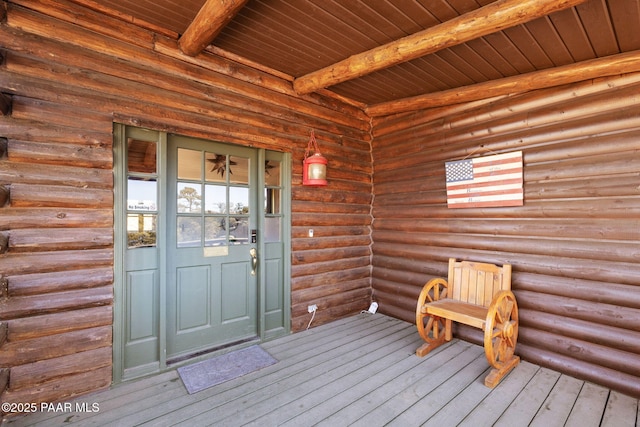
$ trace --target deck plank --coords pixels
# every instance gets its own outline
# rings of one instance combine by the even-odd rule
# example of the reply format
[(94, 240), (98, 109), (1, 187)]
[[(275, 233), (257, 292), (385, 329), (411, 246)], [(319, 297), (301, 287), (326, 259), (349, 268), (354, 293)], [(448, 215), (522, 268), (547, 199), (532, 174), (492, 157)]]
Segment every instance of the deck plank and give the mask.
[(546, 399), (560, 377), (560, 373), (547, 369), (543, 368), (538, 371), (527, 385), (518, 394), (512, 405), (511, 404), (498, 419), (494, 425), (498, 427), (512, 427), (515, 419), (524, 424), (521, 425), (528, 425), (538, 412), (541, 405)]
[(567, 427), (584, 427), (599, 426), (609, 395), (609, 390), (604, 387), (589, 383), (584, 383), (565, 425)]
[(638, 417), (638, 400), (615, 391), (611, 391), (609, 397), (603, 417), (601, 425), (609, 427), (631, 427), (640, 425), (640, 420)]
[(314, 425), (337, 427), (350, 425), (372, 427), (385, 425), (468, 426), (491, 426), (566, 425), (570, 427), (613, 426), (638, 426), (639, 407), (637, 399), (523, 361), (493, 389), (484, 387), (483, 381), (489, 369), (482, 347), (455, 339), (420, 359), (414, 351), (422, 343), (414, 325), (379, 314), (360, 314), (261, 344), (279, 363), (189, 396), (175, 369), (156, 375), (123, 383), (104, 391), (84, 396), (72, 402), (100, 403), (100, 413), (43, 413), (8, 418), (1, 424), (12, 426), (130, 426), (134, 425), (163, 426), (175, 425), (272, 426), (289, 426)]
[[(430, 380), (432, 376), (401, 393), (398, 398), (390, 400), (381, 409), (374, 411), (377, 417), (370, 414), (366, 417), (368, 423), (358, 421), (355, 425), (367, 426), (381, 417), (392, 426), (400, 426), (421, 425), (426, 422), (441, 408), (452, 400), (466, 387), (476, 381), (481, 381), (488, 372), (488, 364), (480, 347), (472, 347), (473, 353), (467, 352), (460, 354), (469, 356), (473, 355), (473, 358), (462, 357), (454, 359), (447, 364), (445, 369), (440, 369), (448, 374), (445, 380), (434, 388), (434, 383)], [(411, 403), (409, 407), (403, 408), (405, 403)], [(448, 370), (454, 369), (455, 373)], [(400, 414), (400, 408), (404, 409)]]
[(584, 382), (574, 378), (562, 374), (547, 398), (543, 403), (531, 423), (531, 427), (543, 427), (564, 426), (569, 415), (578, 397), (580, 391)]
[(520, 392), (531, 380), (539, 370), (539, 366), (523, 361), (493, 389), (490, 393), (485, 396), (481, 402), (469, 411), (459, 423), (460, 427), (486, 427), (493, 426), (497, 420), (514, 401)]

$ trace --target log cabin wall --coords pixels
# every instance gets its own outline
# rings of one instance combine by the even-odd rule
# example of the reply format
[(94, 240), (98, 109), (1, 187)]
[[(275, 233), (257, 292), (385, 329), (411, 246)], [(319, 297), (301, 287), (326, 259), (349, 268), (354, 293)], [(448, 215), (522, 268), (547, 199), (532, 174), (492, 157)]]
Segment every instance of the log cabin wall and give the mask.
[[(0, 293), (0, 322), (8, 326), (0, 351), (0, 368), (10, 368), (9, 389), (2, 395), (2, 402), (50, 402), (72, 395), (109, 386), (112, 378), (112, 328), (114, 244), (113, 122), (231, 143), (292, 153), (292, 230), (291, 331), (304, 330), (310, 319), (307, 304), (318, 304), (314, 326), (367, 308), (370, 300), (370, 264), (371, 182), (370, 121), (359, 107), (320, 95), (297, 96), (290, 82), (206, 52), (194, 58), (181, 55), (174, 36), (142, 29), (64, 1), (23, 0), (0, 3), (7, 16), (0, 25), (0, 47), (4, 61), (0, 70), (0, 90), (13, 106), (0, 116), (0, 136), (4, 154), (0, 162), (0, 183), (9, 190), (8, 200), (0, 209), (0, 233), (8, 238), (8, 250), (0, 256), (0, 271), (8, 283), (7, 292)], [(329, 163), (327, 188), (309, 188), (301, 186), (302, 160), (312, 128)], [(314, 228), (314, 239), (307, 238), (308, 228)]]
[[(373, 299), (379, 302), (380, 311), (415, 323), (415, 302), (422, 287), (431, 277), (446, 277), (448, 257), (513, 265), (513, 289), (520, 308), (520, 332), (516, 351), (526, 360), (636, 396), (640, 396), (640, 179), (640, 74), (608, 78), (515, 96), (378, 119), (374, 121), (373, 156), (374, 160)], [(524, 172), (524, 207), (447, 209), (444, 161), (523, 150)], [(456, 335), (482, 345), (481, 331), (460, 326)]]

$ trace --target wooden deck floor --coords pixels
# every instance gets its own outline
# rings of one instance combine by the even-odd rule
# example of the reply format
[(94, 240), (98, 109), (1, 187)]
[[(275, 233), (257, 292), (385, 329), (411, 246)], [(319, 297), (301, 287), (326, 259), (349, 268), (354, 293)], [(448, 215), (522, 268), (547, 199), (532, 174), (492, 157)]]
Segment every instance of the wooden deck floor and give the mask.
[(263, 344), (263, 348), (280, 361), (275, 365), (197, 393), (189, 395), (175, 370), (151, 377), (123, 384), (106, 391), (86, 396), (76, 402), (99, 405), (99, 413), (84, 413), (34, 414), (5, 420), (5, 425), (18, 426), (108, 425), (113, 426), (199, 426), (203, 425), (228, 426), (253, 425), (265, 427), (320, 425), (334, 427), (352, 425), (368, 427), (386, 425), (403, 426), (541, 426), (545, 427), (560, 426), (639, 426), (639, 400), (528, 363), (524, 361), (493, 390), (482, 385), (489, 368), (481, 347), (456, 339), (423, 358), (416, 357), (414, 351), (421, 342), (413, 325), (382, 315), (361, 314)]

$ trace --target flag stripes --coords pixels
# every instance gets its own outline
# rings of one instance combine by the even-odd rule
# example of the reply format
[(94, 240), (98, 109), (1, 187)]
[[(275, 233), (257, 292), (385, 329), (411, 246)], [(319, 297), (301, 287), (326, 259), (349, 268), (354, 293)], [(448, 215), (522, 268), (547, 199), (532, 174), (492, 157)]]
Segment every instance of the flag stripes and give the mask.
[(486, 207), (503, 206), (523, 206), (523, 172), (522, 151), (516, 152), (508, 153), (450, 162), (445, 162), (447, 198), (448, 208), (456, 208)]

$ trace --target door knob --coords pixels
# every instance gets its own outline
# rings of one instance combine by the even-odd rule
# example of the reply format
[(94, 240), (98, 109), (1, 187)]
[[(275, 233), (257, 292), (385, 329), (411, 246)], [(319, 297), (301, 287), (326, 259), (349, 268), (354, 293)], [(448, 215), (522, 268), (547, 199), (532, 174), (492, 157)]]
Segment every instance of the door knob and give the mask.
[(256, 275), (257, 264), (258, 262), (257, 255), (257, 251), (255, 248), (251, 248), (249, 253), (252, 259), (252, 266), (251, 275), (254, 276)]

